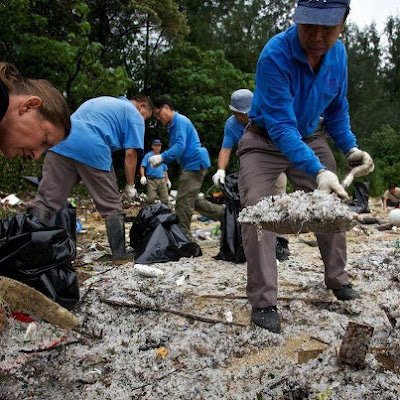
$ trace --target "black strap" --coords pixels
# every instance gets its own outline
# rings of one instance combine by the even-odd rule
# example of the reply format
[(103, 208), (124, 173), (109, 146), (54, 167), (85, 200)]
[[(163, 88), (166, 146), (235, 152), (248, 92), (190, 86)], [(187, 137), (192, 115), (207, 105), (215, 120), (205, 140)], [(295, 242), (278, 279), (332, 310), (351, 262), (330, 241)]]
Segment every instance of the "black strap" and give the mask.
[(5, 84), (1, 81), (0, 82), (0, 122), (6, 113), (9, 105), (9, 98), (8, 89)]

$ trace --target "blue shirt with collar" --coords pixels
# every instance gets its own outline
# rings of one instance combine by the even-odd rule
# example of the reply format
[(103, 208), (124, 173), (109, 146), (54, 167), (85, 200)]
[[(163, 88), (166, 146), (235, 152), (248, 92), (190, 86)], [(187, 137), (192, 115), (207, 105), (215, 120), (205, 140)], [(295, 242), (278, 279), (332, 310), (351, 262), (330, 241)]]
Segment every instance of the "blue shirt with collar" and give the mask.
[(328, 133), (332, 137), (339, 149), (345, 153), (353, 147), (357, 147), (356, 139), (350, 127), (349, 109), (347, 98), (347, 80), (348, 76), (346, 51), (344, 45), (338, 40), (324, 56), (318, 72), (314, 73), (307, 60), (306, 54), (300, 44), (297, 25), (294, 25), (284, 32), (273, 37), (265, 46), (261, 53), (257, 64), (256, 77), (256, 87), (250, 112), (249, 117), (256, 125), (267, 129), (269, 136), (273, 142), (295, 167), (315, 177), (320, 169), (324, 168), (320, 161), (311, 148), (301, 140), (314, 133), (322, 115)]
[(162, 153), (161, 155), (165, 163), (169, 163), (175, 160), (180, 164), (183, 170), (188, 171), (197, 171), (209, 168), (211, 164), (208, 152), (201, 144), (198, 133), (193, 124), (187, 117), (176, 112), (175, 111), (171, 121), (166, 127), (170, 137), (169, 144), (169, 149)]
[(147, 153), (146, 153), (141, 163), (141, 166), (145, 168), (145, 172), (147, 177), (154, 178), (165, 178), (165, 173), (168, 169), (167, 165), (163, 163), (156, 167), (152, 167), (148, 161), (149, 157), (150, 157), (156, 154), (152, 151), (151, 151)]
[(239, 122), (233, 114), (226, 121), (224, 131), (224, 135), (222, 144), (221, 148), (231, 149), (238, 143), (243, 134), (245, 126), (244, 124)]
[(71, 130), (69, 136), (64, 140), (49, 150), (72, 159), (86, 165), (100, 170), (111, 171), (112, 167), (112, 152), (123, 149), (133, 149), (142, 150), (144, 143), (145, 122), (143, 117), (132, 102), (125, 97), (121, 97), (117, 98), (113, 97), (104, 96), (85, 101), (71, 116)]

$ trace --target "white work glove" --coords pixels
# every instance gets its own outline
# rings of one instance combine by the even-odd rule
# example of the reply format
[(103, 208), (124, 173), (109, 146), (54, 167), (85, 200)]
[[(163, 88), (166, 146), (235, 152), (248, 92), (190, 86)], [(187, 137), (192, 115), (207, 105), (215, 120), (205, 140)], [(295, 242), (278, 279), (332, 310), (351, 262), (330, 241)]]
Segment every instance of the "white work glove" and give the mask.
[(168, 190), (170, 190), (172, 186), (172, 184), (170, 180), (168, 178), (167, 180), (167, 186)]
[(352, 174), (357, 177), (365, 176), (374, 171), (374, 163), (370, 155), (366, 152), (355, 147), (350, 149), (347, 155), (346, 162), (346, 166), (348, 169), (352, 169)]
[(317, 185), (319, 190), (329, 193), (335, 192), (339, 197), (343, 199), (347, 199), (348, 195), (345, 189), (342, 187), (336, 174), (328, 170), (321, 170), (318, 174), (316, 178)]
[(149, 157), (148, 161), (152, 167), (156, 167), (162, 164), (163, 160), (162, 156), (159, 154)]
[(128, 197), (132, 200), (137, 196), (137, 191), (134, 184), (128, 185), (130, 184), (126, 184), (124, 192), (125, 192)]
[(212, 179), (215, 186), (219, 188), (220, 186), (220, 184), (224, 184), (225, 182), (226, 173), (224, 169), (218, 169), (216, 173), (213, 175)]
[(147, 178), (144, 176), (142, 176), (140, 180), (141, 185), (145, 186), (147, 183)]

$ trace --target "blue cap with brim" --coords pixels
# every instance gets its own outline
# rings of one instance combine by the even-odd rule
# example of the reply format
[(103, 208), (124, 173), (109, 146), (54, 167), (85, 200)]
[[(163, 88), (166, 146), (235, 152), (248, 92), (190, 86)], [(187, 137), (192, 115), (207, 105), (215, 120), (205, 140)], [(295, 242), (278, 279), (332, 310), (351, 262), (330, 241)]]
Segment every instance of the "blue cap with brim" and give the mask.
[(153, 139), (152, 144), (153, 145), (161, 145), (162, 143), (160, 139)]
[(306, 24), (330, 26), (334, 26), (340, 24), (342, 21), (351, 0), (299, 0), (294, 16), (294, 22), (297, 24)]

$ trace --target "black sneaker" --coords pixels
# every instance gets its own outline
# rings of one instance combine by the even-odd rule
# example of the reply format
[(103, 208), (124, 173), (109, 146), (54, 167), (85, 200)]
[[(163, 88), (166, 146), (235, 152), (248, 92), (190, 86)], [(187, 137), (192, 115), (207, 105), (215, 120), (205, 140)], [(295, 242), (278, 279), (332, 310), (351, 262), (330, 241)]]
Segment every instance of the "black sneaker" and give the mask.
[(280, 237), (276, 237), (276, 257), (279, 261), (283, 261), (288, 260), (290, 253), (290, 251), (288, 245), (288, 240), (284, 238)]
[(337, 299), (342, 301), (353, 300), (361, 297), (360, 296), (359, 293), (354, 289), (353, 288), (351, 284), (347, 284), (337, 289), (332, 289), (333, 292)]
[(280, 324), (278, 315), (278, 311), (276, 306), (270, 306), (265, 308), (253, 308), (252, 311), (251, 321), (256, 325), (274, 333), (280, 333)]

